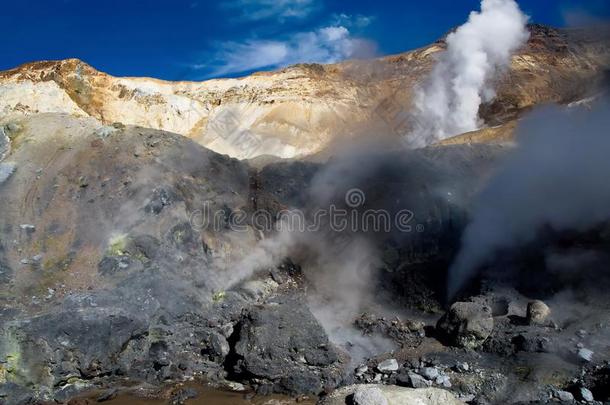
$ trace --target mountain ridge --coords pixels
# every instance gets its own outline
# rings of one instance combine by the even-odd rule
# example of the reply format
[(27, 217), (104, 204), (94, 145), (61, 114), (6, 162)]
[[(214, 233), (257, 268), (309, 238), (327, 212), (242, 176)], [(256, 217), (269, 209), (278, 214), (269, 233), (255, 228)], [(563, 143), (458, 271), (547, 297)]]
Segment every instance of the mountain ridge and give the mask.
[[(415, 50), (364, 61), (350, 60), (332, 64), (298, 64), (274, 71), (256, 73), (238, 78), (172, 82), (160, 79), (139, 77), (116, 77), (100, 71), (78, 59), (30, 62), (0, 73), (0, 112), (4, 115), (55, 112), (92, 117), (106, 125), (118, 122), (174, 132), (186, 136), (215, 151), (239, 158), (251, 158), (262, 155), (272, 155), (283, 158), (303, 157), (321, 152), (338, 139), (365, 132), (404, 135), (408, 123), (392, 114), (393, 108), (404, 114), (410, 109), (412, 89), (424, 80), (434, 64), (436, 54), (445, 50), (443, 38), (429, 45)], [(522, 112), (540, 103), (569, 103), (588, 96), (604, 78), (610, 65), (610, 50), (603, 30), (557, 29), (540, 25), (529, 25), (531, 35), (527, 44), (513, 56), (510, 70), (497, 79), (497, 100), (481, 107), (481, 116), (489, 127), (503, 125), (518, 118)]]

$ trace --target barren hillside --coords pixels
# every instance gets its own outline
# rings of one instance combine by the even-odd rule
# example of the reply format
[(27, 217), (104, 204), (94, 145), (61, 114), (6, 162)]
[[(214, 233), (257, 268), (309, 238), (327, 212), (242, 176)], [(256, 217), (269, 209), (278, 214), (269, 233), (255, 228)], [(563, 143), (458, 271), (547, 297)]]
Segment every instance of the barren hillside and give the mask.
[[(287, 158), (318, 153), (339, 137), (365, 132), (403, 135), (410, 127), (404, 113), (409, 109), (413, 86), (425, 79), (437, 55), (446, 45), (440, 40), (422, 49), (368, 61), (351, 61), (329, 65), (297, 65), (275, 72), (257, 73), (243, 78), (210, 80), (202, 82), (170, 82), (147, 78), (118, 78), (99, 71), (77, 59), (29, 63), (0, 74), (0, 112), (4, 115), (56, 112), (92, 117), (105, 124), (120, 123), (170, 131), (184, 135), (215, 151), (239, 158), (252, 158), (263, 154)], [(603, 33), (578, 30), (558, 30), (533, 24), (529, 43), (513, 57), (510, 71), (503, 74), (499, 83), (497, 101), (482, 107), (481, 114), (489, 125), (495, 126), (509, 122), (531, 106), (543, 103), (568, 103), (588, 96), (595, 84), (604, 79), (610, 60), (610, 50)], [(483, 139), (494, 139), (493, 132)]]

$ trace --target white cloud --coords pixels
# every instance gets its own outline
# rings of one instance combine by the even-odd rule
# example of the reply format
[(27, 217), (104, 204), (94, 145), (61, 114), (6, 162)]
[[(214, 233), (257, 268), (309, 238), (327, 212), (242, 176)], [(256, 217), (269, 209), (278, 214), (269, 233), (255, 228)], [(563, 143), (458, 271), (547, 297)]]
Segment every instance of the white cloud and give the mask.
[(275, 19), (282, 23), (288, 19), (302, 19), (307, 17), (319, 7), (315, 0), (234, 0), (223, 3), (224, 7), (230, 10), (234, 10), (239, 12), (238, 18), (243, 20), (254, 21), (269, 19)]
[(374, 48), (373, 44), (369, 41), (353, 37), (348, 29), (343, 26), (329, 26), (314, 31), (297, 33), (287, 40), (266, 40), (252, 39), (242, 43), (226, 42), (220, 44), (210, 64), (196, 66), (195, 68), (207, 71), (207, 76), (219, 76), (266, 68), (269, 69), (281, 67), (297, 63), (331, 63), (350, 58), (369, 56)]
[[(212, 69), (209, 76), (216, 76), (263, 68), (269, 66), (274, 66), (279, 64), (286, 59), (289, 53), (289, 49), (285, 43), (274, 41), (267, 41), (251, 40), (244, 43), (227, 42), (222, 44), (221, 49), (215, 58), (218, 62), (219, 66)], [(195, 68), (209, 68), (205, 65), (199, 65)]]
[(374, 16), (367, 16), (359, 14), (355, 15), (342, 13), (338, 14), (333, 14), (333, 24), (347, 27), (352, 28), (350, 27), (359, 28), (363, 28), (371, 24), (375, 18)]

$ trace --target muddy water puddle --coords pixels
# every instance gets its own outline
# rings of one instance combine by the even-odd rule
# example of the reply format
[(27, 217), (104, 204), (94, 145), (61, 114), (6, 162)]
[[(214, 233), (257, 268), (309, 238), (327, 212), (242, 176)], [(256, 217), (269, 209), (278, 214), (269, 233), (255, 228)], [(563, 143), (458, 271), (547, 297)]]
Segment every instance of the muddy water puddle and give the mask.
[[(183, 404), (190, 405), (291, 405), (295, 404), (304, 405), (316, 405), (316, 399), (311, 397), (292, 398), (280, 395), (271, 395), (267, 396), (255, 395), (251, 392), (238, 392), (219, 389), (204, 385), (194, 383), (192, 384), (186, 384), (182, 387), (195, 390), (198, 395), (194, 398), (186, 399)], [(171, 390), (154, 397), (147, 397), (139, 396), (131, 392), (120, 392), (111, 399), (102, 402), (103, 404), (114, 405), (166, 405), (172, 403)], [(69, 401), (67, 405), (92, 405), (98, 403), (98, 399), (102, 391), (95, 391), (97, 392)], [(174, 388), (173, 392), (177, 392)]]

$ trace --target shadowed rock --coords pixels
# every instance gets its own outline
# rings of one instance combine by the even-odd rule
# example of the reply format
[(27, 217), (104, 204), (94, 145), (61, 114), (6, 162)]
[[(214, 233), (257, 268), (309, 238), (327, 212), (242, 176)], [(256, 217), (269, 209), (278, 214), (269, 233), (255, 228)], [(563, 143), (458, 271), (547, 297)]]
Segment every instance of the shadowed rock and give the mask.
[(437, 323), (436, 327), (439, 334), (451, 345), (473, 349), (481, 345), (492, 332), (494, 325), (491, 308), (481, 303), (469, 302), (457, 302), (452, 305), (449, 310)]
[(271, 300), (264, 305), (253, 307), (242, 320), (236, 332), (239, 337), (235, 346), (235, 362), (232, 370), (239, 375), (266, 380), (272, 391), (293, 394), (299, 393), (318, 394), (326, 388), (335, 388), (342, 378), (343, 366), (339, 355), (322, 328), (301, 299), (280, 297)]

